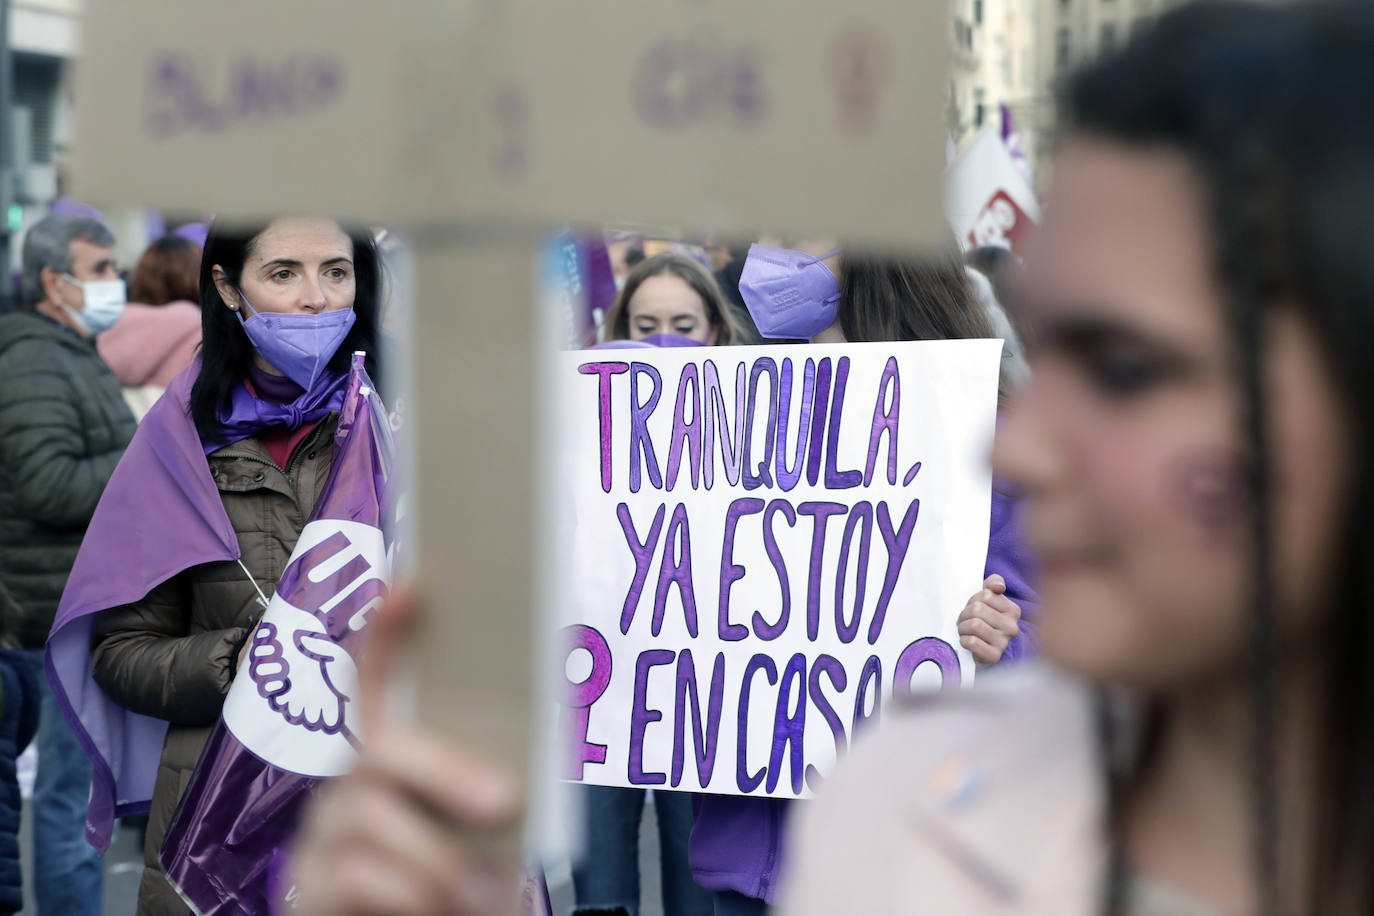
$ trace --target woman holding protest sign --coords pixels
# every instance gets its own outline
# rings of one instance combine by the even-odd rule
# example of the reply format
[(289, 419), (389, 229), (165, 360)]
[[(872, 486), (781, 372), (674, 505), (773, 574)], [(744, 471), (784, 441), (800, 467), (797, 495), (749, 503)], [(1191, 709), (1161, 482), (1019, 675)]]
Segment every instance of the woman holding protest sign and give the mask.
[(606, 341), (653, 341), (660, 335), (674, 335), (696, 344), (726, 346), (735, 343), (738, 332), (733, 315), (712, 275), (700, 264), (688, 256), (673, 252), (665, 252), (639, 262), (627, 276), (624, 287), (609, 311), (606, 320)]
[[(994, 336), (988, 318), (975, 296), (965, 270), (953, 254), (925, 259), (880, 257), (846, 253), (830, 241), (802, 241), (789, 247), (761, 244), (752, 246), (741, 277), (740, 290), (761, 333), (770, 338), (808, 339), (813, 343), (986, 338)], [(695, 803), (695, 822), (690, 847), (693, 872), (700, 884), (716, 893), (716, 915), (764, 913), (775, 898), (779, 874), (788, 866), (782, 837), (790, 805), (786, 800), (739, 796), (699, 795)], [(969, 599), (959, 618), (960, 641), (980, 666), (1018, 658), (1030, 650), (1029, 629), (1020, 618), (1036, 601), (1029, 582), (1029, 560), (1019, 540), (1015, 501), (998, 488), (993, 493), (990, 535), (983, 588)]]
[(221, 707), (256, 620), (261, 616), (327, 479), (351, 351), (376, 352), (380, 271), (372, 239), (326, 219), (283, 218), (249, 230), (213, 228), (206, 243), (200, 274), (204, 347), (198, 360), (169, 385), (168, 393), (149, 414), (110, 485), (85, 541), (49, 644), (49, 671), (60, 683), (68, 712), (96, 763), (89, 833), (108, 842), (110, 817), (151, 805), (139, 906), (140, 914), (186, 913), (186, 908), (161, 873), (158, 853), (163, 835)]
[[(730, 345), (737, 335), (736, 323), (713, 276), (700, 264), (684, 254), (664, 252), (635, 264), (607, 318), (607, 348), (629, 340), (656, 346)], [(581, 858), (573, 867), (573, 883), (579, 912), (614, 912), (618, 908), (628, 916), (639, 912), (639, 829), (647, 794), (644, 789), (588, 785), (580, 788), (584, 811)], [(710, 916), (713, 907), (711, 895), (695, 883), (688, 861), (687, 846), (693, 820), (691, 797), (685, 793), (657, 791), (653, 795), (659, 838), (663, 911), (674, 916)]]
[(1062, 95), (1066, 129), (1040, 234), (1028, 258), (1023, 311), (1033, 328), (1033, 379), (1000, 428), (994, 463), (1025, 490), (1028, 534), (1044, 567), (1040, 644), (1059, 672), (1028, 666), (967, 695), (910, 707), (850, 758), (801, 820), (788, 912), (978, 912), (1082, 914), (1369, 913), (1374, 906), (1374, 787), (1371, 783), (1369, 600), (1358, 584), (1370, 556), (1368, 462), (1373, 384), (1374, 285), (1365, 224), (1374, 204), (1374, 134), (1368, 118), (1345, 115), (1374, 105), (1374, 10), (1366, 3), (1268, 5), (1203, 2), (1168, 15), (1130, 46), (1075, 75)]

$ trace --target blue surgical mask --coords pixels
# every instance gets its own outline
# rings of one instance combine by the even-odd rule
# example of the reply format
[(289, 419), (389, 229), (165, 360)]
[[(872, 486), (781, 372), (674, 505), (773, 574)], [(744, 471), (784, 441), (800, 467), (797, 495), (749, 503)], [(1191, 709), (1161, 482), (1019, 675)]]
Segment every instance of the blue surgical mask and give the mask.
[(82, 289), (84, 305), (82, 309), (75, 309), (63, 303), (59, 303), (83, 331), (93, 337), (112, 327), (123, 313), (126, 302), (126, 288), (124, 280), (113, 280), (81, 282), (69, 274), (64, 274), (65, 279)]
[(333, 310), (318, 314), (257, 312), (239, 289), (239, 295), (247, 309), (253, 313), (249, 318), (239, 317), (246, 334), (256, 350), (264, 359), (284, 375), (308, 391), (312, 389), (354, 324), (356, 317), (353, 308)]
[(822, 261), (838, 253), (841, 248), (819, 257), (797, 251), (752, 244), (739, 281), (740, 293), (760, 333), (767, 338), (794, 339), (810, 339), (833, 324), (837, 316), (840, 295), (838, 279)]

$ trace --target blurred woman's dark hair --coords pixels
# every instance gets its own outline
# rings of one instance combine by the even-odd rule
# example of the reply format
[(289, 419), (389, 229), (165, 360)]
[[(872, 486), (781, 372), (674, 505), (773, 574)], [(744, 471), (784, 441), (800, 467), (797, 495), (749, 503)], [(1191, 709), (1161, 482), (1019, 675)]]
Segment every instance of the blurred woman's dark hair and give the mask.
[(624, 287), (607, 313), (606, 340), (624, 340), (630, 337), (628, 306), (641, 284), (652, 277), (667, 274), (675, 276), (687, 283), (701, 299), (708, 322), (717, 332), (715, 345), (727, 346), (735, 343), (739, 333), (734, 315), (724, 300), (721, 290), (712, 274), (701, 263), (686, 255), (675, 252), (665, 252), (638, 262), (628, 275)]
[[(210, 228), (200, 266), (200, 294), (202, 305), (202, 330), (201, 367), (190, 396), (190, 414), (202, 439), (213, 440), (219, 432), (218, 412), (226, 405), (232, 389), (248, 376), (254, 351), (236, 313), (225, 306), (214, 283), (213, 266), (221, 266), (233, 286), (240, 286), (242, 269), (258, 236), (269, 226), (269, 222), (254, 226), (223, 226), (217, 222)], [(345, 228), (352, 242), (355, 280), (354, 324), (330, 361), (330, 368), (340, 372), (348, 370), (351, 353), (361, 350), (367, 353), (367, 371), (374, 380), (382, 378), (378, 366), (381, 265), (371, 233)]]
[(200, 302), (199, 278), (202, 249), (193, 242), (177, 235), (167, 235), (151, 243), (141, 256), (128, 278), (128, 297), (130, 301), (151, 305), (161, 305), (177, 301)]
[(991, 338), (994, 331), (973, 291), (962, 263), (952, 248), (940, 254), (920, 257), (874, 256), (846, 251), (841, 269), (839, 323), (847, 340), (855, 342)]
[[(1262, 374), (1269, 315), (1280, 309), (1294, 309), (1315, 334), (1346, 407), (1353, 448), (1346, 511), (1329, 592), (1304, 598), (1331, 611), (1324, 642), (1326, 679), (1312, 715), (1323, 730), (1312, 748), (1321, 775), (1312, 781), (1318, 826), (1311, 873), (1300, 877), (1312, 896), (1301, 911), (1324, 914), (1374, 912), (1374, 732), (1369, 719), (1374, 703), (1374, 667), (1367, 656), (1374, 641), (1374, 597), (1355, 587), (1374, 549), (1374, 477), (1361, 467), (1374, 448), (1374, 410), (1364, 406), (1374, 392), (1374, 261), (1369, 252), (1369, 222), (1374, 203), (1374, 3), (1314, 1), (1291, 4), (1203, 2), (1168, 13), (1129, 47), (1074, 74), (1061, 91), (1066, 133), (1148, 150), (1178, 151), (1192, 161), (1208, 199), (1214, 268), (1226, 295), (1250, 461), (1249, 488), (1253, 534), (1251, 669), (1254, 717), (1252, 774), (1256, 863), (1263, 914), (1275, 914), (1291, 906), (1291, 890), (1280, 883), (1275, 714), (1280, 665), (1272, 541), (1271, 476)], [(1148, 760), (1127, 776), (1119, 801)]]

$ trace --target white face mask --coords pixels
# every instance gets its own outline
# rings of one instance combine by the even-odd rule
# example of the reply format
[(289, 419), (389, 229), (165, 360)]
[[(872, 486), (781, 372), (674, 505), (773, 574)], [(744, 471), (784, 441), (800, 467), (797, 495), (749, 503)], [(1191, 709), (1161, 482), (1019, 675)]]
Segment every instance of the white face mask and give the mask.
[(85, 307), (79, 310), (61, 303), (75, 322), (89, 335), (95, 336), (111, 327), (123, 312), (127, 297), (125, 281), (120, 280), (80, 282), (70, 275), (63, 275), (72, 283), (82, 288)]

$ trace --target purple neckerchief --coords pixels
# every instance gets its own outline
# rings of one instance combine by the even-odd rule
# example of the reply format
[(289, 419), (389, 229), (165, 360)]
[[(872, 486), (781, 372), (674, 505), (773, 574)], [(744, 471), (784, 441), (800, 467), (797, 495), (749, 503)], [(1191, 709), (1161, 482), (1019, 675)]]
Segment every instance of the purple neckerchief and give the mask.
[(91, 677), (90, 633), (96, 613), (141, 600), (156, 586), (189, 567), (211, 562), (237, 560), (241, 550), (204, 456), (221, 447), (249, 437), (270, 426), (321, 418), (343, 401), (345, 375), (332, 375), (292, 404), (274, 405), (254, 398), (242, 384), (235, 389), (228, 409), (221, 414), (227, 434), (214, 443), (202, 443), (189, 414), (189, 394), (201, 364), (198, 358), (172, 381), (164, 394), (143, 419), (97, 505), (66, 586), (47, 643), (45, 671), (52, 690), (93, 765), (86, 838), (101, 852), (109, 845), (113, 818), (147, 811), (167, 726), (166, 721), (130, 712), (112, 701)]

